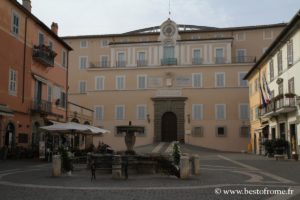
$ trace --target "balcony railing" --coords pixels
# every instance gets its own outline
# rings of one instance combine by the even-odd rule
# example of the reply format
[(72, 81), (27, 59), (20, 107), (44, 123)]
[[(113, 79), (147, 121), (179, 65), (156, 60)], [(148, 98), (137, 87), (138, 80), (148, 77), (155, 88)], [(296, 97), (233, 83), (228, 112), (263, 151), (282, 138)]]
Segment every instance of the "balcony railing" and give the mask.
[(137, 60), (137, 67), (144, 67), (148, 65), (148, 64), (147, 60)]
[(260, 106), (260, 115), (263, 117), (268, 117), (277, 116), (284, 113), (288, 113), (296, 110), (297, 108), (297, 97), (287, 97), (282, 95), (282, 98), (273, 98), (270, 103), (268, 103), (266, 107), (263, 107), (263, 105)]
[(203, 63), (203, 62), (202, 58), (193, 58), (192, 60), (192, 64), (195, 65), (199, 65)]
[(237, 57), (232, 57), (232, 63), (255, 63), (256, 61), (256, 57), (250, 56), (239, 56)]
[(39, 46), (34, 45), (33, 50), (33, 58), (35, 59), (44, 65), (48, 67), (54, 67), (54, 60), (57, 54), (48, 46), (44, 45), (37, 45)]
[(164, 58), (162, 59), (161, 60), (161, 65), (177, 65), (177, 58)]
[(110, 67), (110, 62), (108, 61), (102, 61), (100, 62), (90, 62), (90, 68), (106, 68)]
[(116, 61), (116, 65), (117, 69), (119, 67), (126, 67), (126, 61), (120, 60), (122, 61)]
[(224, 64), (225, 62), (225, 58), (223, 57), (215, 57), (215, 64)]
[(44, 113), (52, 113), (52, 103), (48, 101), (42, 100), (35, 100), (32, 102), (32, 106), (31, 110), (35, 112)]

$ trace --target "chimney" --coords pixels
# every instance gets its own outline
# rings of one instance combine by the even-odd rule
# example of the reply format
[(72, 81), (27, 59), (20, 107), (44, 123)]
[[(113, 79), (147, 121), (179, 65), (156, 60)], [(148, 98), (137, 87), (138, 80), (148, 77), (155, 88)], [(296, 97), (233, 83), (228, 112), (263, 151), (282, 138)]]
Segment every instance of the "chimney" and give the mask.
[(24, 8), (25, 8), (30, 12), (31, 12), (31, 8), (32, 8), (31, 4), (31, 0), (23, 0), (22, 4)]
[(52, 32), (54, 32), (57, 36), (58, 32), (58, 24), (54, 22), (52, 22), (51, 28)]

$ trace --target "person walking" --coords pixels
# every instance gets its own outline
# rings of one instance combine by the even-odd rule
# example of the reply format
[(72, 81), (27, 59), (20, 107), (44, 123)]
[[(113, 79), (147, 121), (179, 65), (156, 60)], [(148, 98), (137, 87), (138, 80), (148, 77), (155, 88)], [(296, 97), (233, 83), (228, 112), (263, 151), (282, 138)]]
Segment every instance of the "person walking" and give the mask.
[(91, 165), (91, 182), (93, 179), (96, 180), (96, 176), (95, 173), (96, 169), (95, 160), (92, 160)]

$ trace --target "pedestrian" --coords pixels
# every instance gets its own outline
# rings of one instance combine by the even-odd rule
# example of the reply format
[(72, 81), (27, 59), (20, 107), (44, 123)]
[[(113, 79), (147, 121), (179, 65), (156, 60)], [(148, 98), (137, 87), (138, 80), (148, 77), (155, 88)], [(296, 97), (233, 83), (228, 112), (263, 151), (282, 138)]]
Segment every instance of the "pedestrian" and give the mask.
[(96, 176), (95, 173), (96, 169), (95, 160), (92, 160), (91, 163), (91, 173), (92, 177), (91, 175), (91, 182), (93, 179), (96, 180)]

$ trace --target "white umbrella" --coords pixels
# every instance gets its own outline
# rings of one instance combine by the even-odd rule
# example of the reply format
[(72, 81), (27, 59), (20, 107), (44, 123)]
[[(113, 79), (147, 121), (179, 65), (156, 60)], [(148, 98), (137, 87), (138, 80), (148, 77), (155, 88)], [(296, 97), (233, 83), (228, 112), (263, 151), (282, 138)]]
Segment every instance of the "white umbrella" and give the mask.
[(52, 132), (73, 132), (71, 133), (78, 132), (88, 134), (95, 134), (108, 133), (111, 131), (100, 128), (89, 125), (85, 125), (76, 123), (75, 122), (59, 123), (60, 122), (53, 124), (54, 125), (40, 127), (40, 129)]

